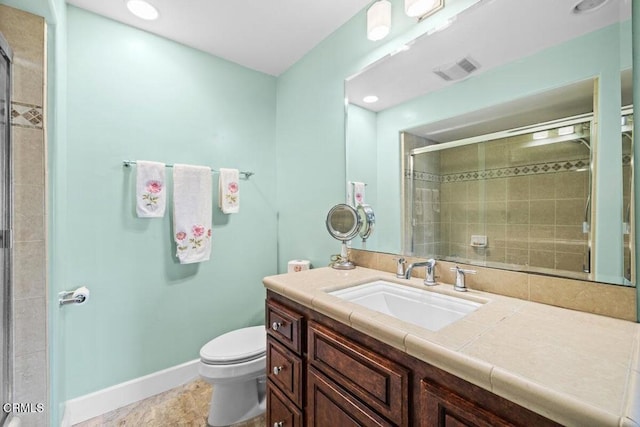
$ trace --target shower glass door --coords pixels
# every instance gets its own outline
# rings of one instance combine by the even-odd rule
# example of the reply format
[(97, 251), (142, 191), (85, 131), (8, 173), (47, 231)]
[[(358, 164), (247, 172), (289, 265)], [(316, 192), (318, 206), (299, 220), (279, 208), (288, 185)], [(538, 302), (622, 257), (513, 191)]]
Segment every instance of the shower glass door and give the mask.
[[(10, 52), (5, 40), (0, 33), (0, 265), (0, 316), (2, 323), (0, 330), (0, 402), (12, 402), (11, 389), (12, 380), (11, 369), (12, 354), (11, 341), (11, 262), (10, 225), (11, 193), (10, 158)], [(0, 426), (4, 423), (7, 416), (6, 412), (0, 411)]]

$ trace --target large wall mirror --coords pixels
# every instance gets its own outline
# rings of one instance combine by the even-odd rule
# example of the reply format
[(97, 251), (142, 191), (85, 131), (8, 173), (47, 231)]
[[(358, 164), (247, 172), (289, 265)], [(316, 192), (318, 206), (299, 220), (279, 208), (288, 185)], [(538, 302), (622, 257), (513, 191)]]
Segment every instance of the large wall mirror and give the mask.
[(434, 27), (423, 34), (345, 81), (347, 104), (346, 139), (347, 180), (367, 183), (367, 203), (376, 206), (377, 232), (367, 243), (368, 250), (434, 258), (493, 267), (631, 286), (635, 284), (634, 258), (633, 121), (631, 61), (631, 0), (586, 1), (570, 0), (495, 0), (477, 2), (444, 23), (434, 19)]

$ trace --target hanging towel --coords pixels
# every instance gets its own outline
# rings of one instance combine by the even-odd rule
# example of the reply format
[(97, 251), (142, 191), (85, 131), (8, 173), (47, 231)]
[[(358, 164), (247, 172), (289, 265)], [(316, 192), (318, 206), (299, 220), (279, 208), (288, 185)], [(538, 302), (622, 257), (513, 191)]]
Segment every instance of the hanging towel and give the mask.
[(365, 184), (361, 182), (353, 182), (353, 206), (356, 207), (365, 203)]
[(173, 170), (173, 199), (174, 207), (173, 211), (174, 237), (177, 247), (177, 257), (181, 264), (195, 263), (209, 260), (211, 251), (212, 205), (212, 179), (210, 167), (175, 164)]
[(438, 189), (433, 189), (432, 192), (432, 206), (433, 212), (439, 213), (440, 211), (440, 193)]
[(422, 195), (422, 189), (420, 188), (416, 188), (414, 192), (414, 214), (417, 216), (422, 216), (423, 212)]
[(165, 163), (136, 160), (137, 167), (136, 170), (136, 212), (138, 217), (145, 218), (154, 218), (163, 217), (165, 213), (166, 203), (165, 178)]
[(221, 168), (219, 175), (219, 197), (218, 201), (219, 207), (224, 214), (239, 213), (239, 187), (238, 183), (239, 179), (239, 171), (236, 169), (229, 169)]

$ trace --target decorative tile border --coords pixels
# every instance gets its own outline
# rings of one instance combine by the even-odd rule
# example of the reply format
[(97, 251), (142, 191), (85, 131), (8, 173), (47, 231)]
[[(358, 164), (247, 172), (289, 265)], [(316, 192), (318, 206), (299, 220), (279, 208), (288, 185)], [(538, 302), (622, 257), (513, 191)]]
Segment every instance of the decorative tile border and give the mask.
[[(532, 175), (562, 172), (575, 171), (589, 166), (589, 159), (578, 159), (576, 160), (568, 160), (502, 168), (490, 169), (479, 171), (470, 171), (451, 174), (439, 175), (426, 172), (414, 171), (413, 176), (414, 180), (430, 182), (459, 182), (502, 178), (509, 177)], [(631, 159), (630, 156), (623, 156), (623, 164), (629, 164)], [(405, 178), (410, 178), (411, 174), (406, 168), (404, 174)]]
[(40, 106), (16, 102), (12, 102), (11, 115), (11, 119), (12, 125), (26, 128), (43, 129), (43, 108)]

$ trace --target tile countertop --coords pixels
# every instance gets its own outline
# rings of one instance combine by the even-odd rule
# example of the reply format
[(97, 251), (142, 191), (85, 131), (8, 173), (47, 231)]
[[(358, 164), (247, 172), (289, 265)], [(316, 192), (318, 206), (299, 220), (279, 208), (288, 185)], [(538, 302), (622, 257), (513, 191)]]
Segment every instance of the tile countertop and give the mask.
[[(472, 290), (464, 294), (454, 291), (452, 286), (446, 284), (425, 288), (421, 279), (402, 280), (390, 273), (359, 267), (348, 272), (325, 267), (301, 272), (265, 277), (263, 281), (266, 288), (352, 327), (411, 355), (564, 425), (640, 426), (640, 324)], [(367, 282), (382, 279), (436, 292), (467, 298), (487, 300), (482, 307), (458, 321), (436, 332), (430, 331), (392, 317), (340, 299), (325, 292)]]

